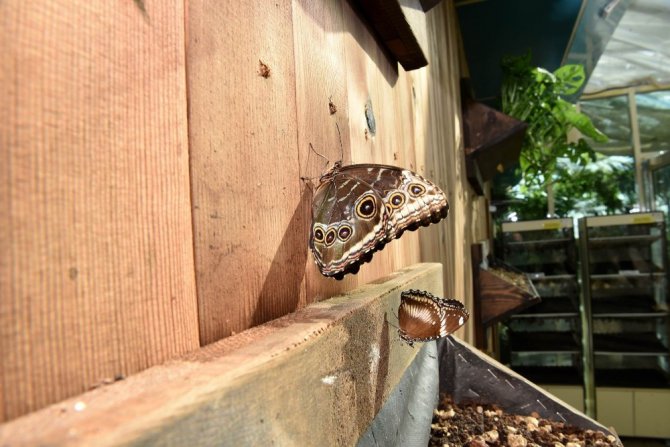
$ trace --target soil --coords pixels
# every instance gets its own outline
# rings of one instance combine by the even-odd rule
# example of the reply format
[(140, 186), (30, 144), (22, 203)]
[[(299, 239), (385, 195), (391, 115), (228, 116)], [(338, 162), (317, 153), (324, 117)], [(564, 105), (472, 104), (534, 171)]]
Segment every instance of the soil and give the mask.
[(444, 396), (438, 408), (434, 412), (429, 447), (449, 447), (462, 446), (477, 447), (498, 446), (521, 447), (543, 446), (560, 447), (614, 446), (623, 447), (615, 436), (601, 431), (588, 430), (541, 418), (536, 413), (526, 416), (505, 413), (502, 409), (492, 405), (481, 405), (474, 403), (463, 403), (456, 405), (449, 396)]

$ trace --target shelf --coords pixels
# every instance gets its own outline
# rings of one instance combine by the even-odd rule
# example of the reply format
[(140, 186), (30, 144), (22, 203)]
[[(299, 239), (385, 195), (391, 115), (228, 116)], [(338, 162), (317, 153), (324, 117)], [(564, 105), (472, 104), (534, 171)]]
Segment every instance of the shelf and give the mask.
[[(563, 218), (557, 219), (545, 219), (521, 221), (512, 222), (512, 221), (502, 222), (502, 234), (523, 234), (532, 233), (536, 236), (539, 232), (542, 235), (556, 235), (558, 232), (563, 233), (568, 232), (572, 234), (574, 223), (572, 218)], [(550, 238), (542, 238), (545, 239), (552, 239)]]
[(546, 258), (543, 263), (531, 262), (526, 263), (516, 262), (509, 262), (515, 267), (529, 275), (545, 274), (555, 275), (572, 274), (577, 270), (574, 266), (570, 264), (570, 260), (566, 259), (556, 262), (547, 261)]
[(506, 242), (507, 247), (540, 247), (544, 248), (556, 245), (560, 246), (565, 245), (571, 245), (574, 243), (572, 238), (563, 238), (559, 239), (546, 239), (538, 240), (516, 241)]
[(660, 270), (659, 271), (649, 272), (640, 272), (636, 273), (628, 272), (623, 272), (600, 274), (591, 274), (590, 276), (591, 280), (596, 280), (600, 279), (604, 280), (611, 279), (618, 279), (629, 278), (633, 279), (652, 278), (655, 280), (657, 279), (664, 278), (666, 274), (664, 271)]
[(576, 282), (576, 275), (572, 274), (563, 274), (547, 275), (543, 273), (529, 273), (530, 280), (535, 281), (541, 282), (539, 281), (569, 281)]
[(517, 319), (540, 318), (579, 318), (579, 312), (562, 312), (532, 313), (529, 312), (534, 309), (540, 305), (539, 303), (538, 305), (534, 306), (524, 313), (520, 314), (514, 315), (510, 318)]
[(612, 299), (619, 298), (624, 299), (628, 298), (635, 299), (644, 299), (646, 298), (653, 301), (653, 296), (654, 290), (652, 285), (645, 287), (617, 287), (592, 289), (591, 294), (592, 299)]
[[(544, 225), (538, 221), (515, 223), (516, 234), (503, 234), (502, 248), (506, 260), (528, 274), (541, 298), (541, 302), (508, 320), (506, 329), (507, 343), (503, 340), (501, 344), (514, 370), (539, 383), (566, 383), (566, 372), (573, 369), (575, 382), (585, 386), (585, 400), (595, 402), (595, 390), (592, 384), (618, 386), (670, 387), (670, 351), (667, 331), (670, 326), (665, 230), (662, 212), (579, 219), (580, 241), (567, 237), (571, 231), (529, 231)], [(579, 268), (580, 280), (575, 274)]]
[(580, 339), (581, 327), (579, 309), (579, 285), (576, 274), (577, 268), (576, 243), (573, 237), (573, 219), (548, 219), (544, 220), (503, 223), (504, 238), (503, 243), (505, 259), (530, 277), (541, 299), (539, 303), (514, 316), (507, 322), (508, 350), (511, 368), (520, 374), (537, 383), (583, 385), (582, 350)]
[(590, 231), (594, 231), (594, 229), (602, 229), (602, 227), (617, 227), (638, 228), (643, 226), (647, 227), (651, 225), (655, 227), (664, 223), (664, 216), (662, 212), (650, 212), (646, 213), (632, 213), (615, 215), (601, 216), (593, 216), (580, 219)]
[(578, 304), (579, 288), (575, 275), (557, 275), (545, 276), (544, 275), (530, 275), (538, 293), (543, 300), (536, 308), (541, 306), (546, 307), (546, 312), (559, 312), (578, 311)]
[(610, 314), (639, 313), (651, 313), (661, 311), (654, 300), (650, 298), (641, 299), (635, 298), (620, 298), (613, 299), (602, 299), (592, 300), (591, 306), (592, 308), (592, 315), (601, 314)]
[(588, 240), (590, 248), (598, 248), (625, 245), (629, 245), (650, 244), (661, 239), (661, 234), (657, 235), (632, 235), (618, 236), (596, 237), (592, 237)]
[[(589, 272), (592, 277), (608, 277), (612, 278), (618, 276), (622, 278), (632, 278), (645, 276), (649, 277), (659, 273), (664, 273), (664, 270), (648, 260), (638, 260), (634, 262), (630, 260), (619, 261), (615, 263), (609, 259), (602, 261), (592, 261), (589, 265)], [(627, 272), (637, 272), (635, 273), (625, 273)]]
[(576, 367), (540, 366), (516, 366), (512, 364), (510, 366), (514, 371), (537, 384), (564, 384), (577, 385), (582, 383), (581, 371)]
[(668, 347), (664, 346), (657, 337), (655, 333), (619, 333), (615, 334), (593, 334), (593, 346), (594, 354), (604, 355), (607, 354), (619, 354), (632, 356), (635, 355), (660, 355), (665, 356), (670, 354)]
[(558, 353), (579, 353), (579, 344), (576, 338), (576, 333), (572, 332), (518, 332), (510, 334), (509, 339), (509, 344), (511, 352)]
[(574, 314), (575, 316), (579, 316), (579, 307), (572, 299), (561, 297), (542, 297), (542, 301), (539, 303), (529, 308), (521, 314), (516, 316), (526, 315), (529, 317), (537, 317), (542, 315), (557, 316), (563, 316), (569, 314)]
[(609, 313), (595, 313), (595, 311), (592, 315), (593, 318), (612, 318), (621, 319), (644, 318), (650, 319), (667, 318), (669, 316), (668, 312), (647, 312), (629, 313), (631, 312), (623, 313), (615, 313), (617, 312)]

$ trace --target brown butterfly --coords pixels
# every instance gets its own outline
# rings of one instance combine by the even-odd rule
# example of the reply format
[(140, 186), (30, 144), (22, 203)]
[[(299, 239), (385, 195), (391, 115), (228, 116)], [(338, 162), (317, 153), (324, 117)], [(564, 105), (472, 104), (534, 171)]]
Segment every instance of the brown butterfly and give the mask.
[(383, 249), (386, 243), (398, 238), (407, 230), (412, 231), (439, 221), (447, 216), (449, 207), (445, 193), (433, 183), (414, 172), (398, 167), (374, 164), (359, 164), (343, 166), (339, 162), (321, 176), (314, 195), (312, 211), (312, 224), (309, 244), (317, 265), (324, 276), (340, 279), (348, 273), (357, 274), (361, 264), (370, 261), (374, 252)]
[(398, 331), (400, 338), (411, 346), (416, 342), (428, 341), (447, 336), (460, 328), (469, 319), (469, 313), (461, 302), (457, 300), (436, 297), (426, 291), (416, 290), (410, 290), (401, 292), (401, 301), (398, 311), (399, 327)]

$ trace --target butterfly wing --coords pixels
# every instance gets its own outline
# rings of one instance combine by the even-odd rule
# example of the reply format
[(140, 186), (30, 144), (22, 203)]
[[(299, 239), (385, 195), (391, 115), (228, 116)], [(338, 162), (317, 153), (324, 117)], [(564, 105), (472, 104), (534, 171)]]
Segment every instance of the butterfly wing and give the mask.
[(469, 313), (462, 302), (454, 299), (450, 299), (436, 298), (441, 311), (440, 316), (441, 324), (440, 333), (440, 337), (446, 336), (456, 331), (465, 324), (469, 318)]
[(357, 180), (354, 176), (336, 174), (330, 179), (321, 183), (315, 193), (312, 212), (313, 220), (310, 237), (310, 246), (316, 263), (323, 275), (341, 279), (346, 273), (357, 273), (361, 264), (370, 260), (374, 252), (383, 248), (388, 237), (386, 232), (388, 216), (382, 198), (364, 182)]
[(440, 332), (440, 316), (439, 309), (436, 303), (427, 296), (417, 291), (409, 291), (401, 293), (401, 302), (398, 310), (399, 332), (402, 339), (414, 341), (424, 341), (433, 339), (438, 337)]
[[(447, 216), (449, 207), (445, 194), (431, 182), (411, 171), (392, 166), (368, 164), (359, 164), (336, 169), (323, 177), (315, 193), (313, 204), (313, 222), (310, 238), (310, 245), (317, 264), (324, 275), (340, 279), (344, 274), (357, 272), (361, 264), (370, 260), (374, 252), (383, 248), (386, 243), (401, 236), (404, 231), (411, 230), (437, 222)], [(344, 238), (337, 237), (341, 227)]]
[(383, 200), (388, 215), (387, 228), (387, 236), (389, 241), (399, 237), (407, 230), (413, 231), (420, 227), (436, 223), (448, 215), (449, 206), (445, 193), (435, 184), (416, 173), (412, 171), (392, 166), (364, 164), (346, 166), (340, 170), (340, 175), (351, 175), (370, 186)]
[(418, 290), (410, 290), (401, 292), (401, 302), (398, 310), (399, 332), (400, 337), (411, 345), (415, 342), (432, 340), (446, 336), (460, 328), (467, 321), (469, 314), (463, 304), (458, 300), (438, 298), (427, 292)]

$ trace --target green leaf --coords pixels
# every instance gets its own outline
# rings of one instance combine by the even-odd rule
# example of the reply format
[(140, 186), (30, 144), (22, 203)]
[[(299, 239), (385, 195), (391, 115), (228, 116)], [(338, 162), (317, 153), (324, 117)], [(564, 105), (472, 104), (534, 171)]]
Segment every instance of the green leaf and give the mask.
[(533, 71), (535, 78), (536, 82), (544, 82), (554, 84), (557, 80), (555, 76), (550, 72), (545, 69), (540, 67), (536, 67)]
[(520, 56), (502, 58), (503, 80), (501, 87), (502, 108), (503, 112), (528, 124), (519, 159), (523, 182), (527, 185), (544, 185), (552, 179), (557, 168), (557, 159), (562, 157), (577, 166), (592, 158), (594, 153), (586, 141), (568, 144), (568, 131), (573, 127), (579, 130), (585, 135), (599, 142), (606, 141), (606, 137), (598, 131), (587, 116), (578, 112), (574, 105), (562, 99), (559, 95), (577, 92), (586, 80), (583, 67), (576, 65), (561, 67), (552, 73), (543, 68), (530, 66), (530, 53)]
[(583, 66), (578, 64), (569, 64), (560, 67), (554, 71), (554, 74), (557, 79), (560, 86), (558, 94), (569, 95), (576, 93), (586, 80), (585, 73)]
[(588, 116), (582, 113), (577, 111), (574, 105), (564, 100), (559, 98), (557, 102), (557, 106), (566, 122), (579, 130), (582, 134), (591, 138), (597, 142), (607, 142), (608, 138), (594, 126), (592, 122)]
[(519, 56), (505, 56), (502, 58), (501, 65), (504, 73), (509, 74), (521, 74), (529, 71), (533, 68), (530, 63), (531, 59), (531, 53), (529, 50), (526, 54)]

